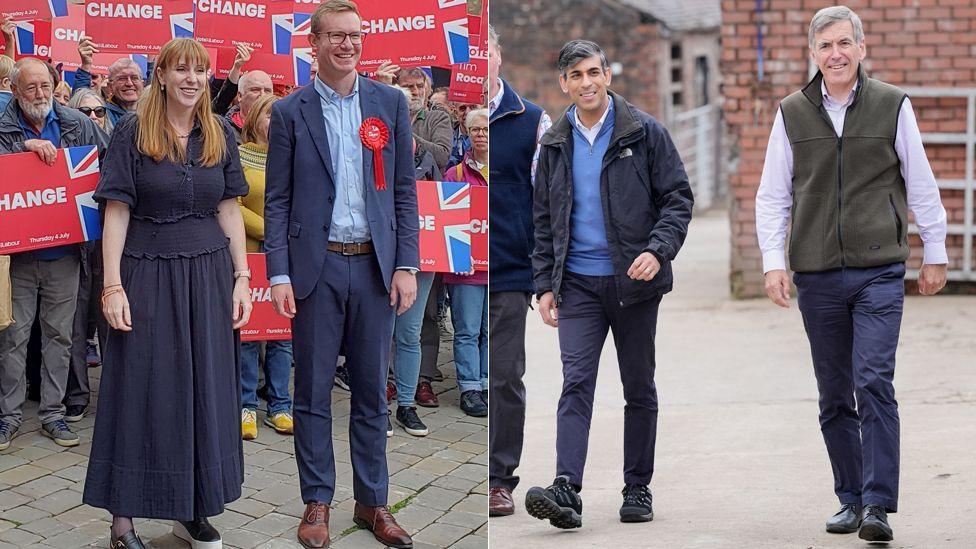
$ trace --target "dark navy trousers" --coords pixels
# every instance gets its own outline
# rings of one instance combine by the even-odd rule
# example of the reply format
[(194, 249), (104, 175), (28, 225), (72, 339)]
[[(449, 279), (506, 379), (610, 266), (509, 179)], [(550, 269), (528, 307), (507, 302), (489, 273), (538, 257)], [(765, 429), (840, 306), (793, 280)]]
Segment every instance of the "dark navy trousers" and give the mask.
[(897, 263), (874, 268), (847, 268), (815, 273), (796, 273), (793, 278), (798, 290), (798, 303), (809, 340), (819, 393), (820, 423), (835, 481), (835, 492), (842, 504), (883, 505), (889, 513), (897, 510), (899, 471), (899, 419), (893, 384), (896, 352), (903, 310), (905, 264)]
[(355, 500), (367, 506), (387, 505), (388, 479), (386, 448), (387, 403), (385, 394), (388, 362), (394, 323), (394, 315), (376, 257), (372, 254), (348, 256), (329, 251), (317, 285), (306, 299), (297, 301), (297, 314), (293, 321), (293, 350), (295, 362), (295, 390), (293, 407), (296, 455), (303, 502), (332, 503), (336, 476), (333, 445), (331, 396), (340, 344), (345, 340), (346, 362), (350, 376), (351, 398), (349, 424), (349, 439)]
[(557, 413), (557, 476), (565, 474), (574, 485), (581, 486), (588, 445), (588, 440), (600, 355), (609, 330), (613, 334), (625, 402), (624, 413), (624, 483), (649, 484), (653, 471), (658, 409), (656, 389), (654, 381), (655, 361), (654, 341), (660, 296), (624, 307), (619, 304), (613, 276), (589, 276), (566, 272), (561, 291), (562, 300), (558, 307), (558, 333), (563, 369), (563, 386)]

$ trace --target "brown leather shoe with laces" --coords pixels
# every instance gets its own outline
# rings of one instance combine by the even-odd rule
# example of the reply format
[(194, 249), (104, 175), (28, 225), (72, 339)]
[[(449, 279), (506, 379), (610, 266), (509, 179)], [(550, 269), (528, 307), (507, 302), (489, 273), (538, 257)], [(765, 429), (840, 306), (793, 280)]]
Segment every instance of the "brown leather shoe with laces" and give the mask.
[(511, 491), (503, 487), (497, 487), (489, 489), (489, 516), (506, 516), (514, 514), (514, 502), (512, 496)]
[(415, 400), (418, 405), (424, 407), (439, 407), (439, 403), (438, 398), (429, 381), (423, 380), (418, 383), (417, 390), (415, 396)]
[(313, 502), (307, 505), (297, 532), (298, 539), (304, 547), (315, 549), (319, 549), (328, 547), (330, 543), (329, 528), (329, 513), (330, 509), (328, 505), (323, 503)]
[(404, 529), (399, 526), (386, 506), (376, 507), (369, 507), (356, 502), (354, 510), (354, 522), (359, 526), (372, 532), (377, 540), (389, 547), (397, 549), (412, 549), (413, 545), (411, 538)]

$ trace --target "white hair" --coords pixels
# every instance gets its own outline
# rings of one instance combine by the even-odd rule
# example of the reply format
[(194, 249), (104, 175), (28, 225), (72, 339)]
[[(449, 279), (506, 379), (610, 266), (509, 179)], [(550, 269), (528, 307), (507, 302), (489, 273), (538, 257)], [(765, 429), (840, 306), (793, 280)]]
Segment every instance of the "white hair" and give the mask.
[(120, 71), (131, 67), (136, 69), (136, 71), (141, 73), (141, 67), (129, 57), (123, 57), (112, 63), (108, 68), (108, 76), (110, 80), (114, 79), (114, 76)]
[(488, 120), (490, 116), (488, 109), (483, 108), (480, 108), (469, 111), (466, 115), (465, 118), (465, 128), (468, 128), (472, 125), (476, 118), (483, 117)]

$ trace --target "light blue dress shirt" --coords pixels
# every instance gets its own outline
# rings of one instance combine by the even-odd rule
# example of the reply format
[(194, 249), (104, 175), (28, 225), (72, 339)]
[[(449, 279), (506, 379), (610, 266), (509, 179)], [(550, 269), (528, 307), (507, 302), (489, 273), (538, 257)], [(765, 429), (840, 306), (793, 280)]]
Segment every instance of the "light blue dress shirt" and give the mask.
[(359, 99), (359, 79), (357, 78), (352, 92), (343, 98), (319, 78), (315, 78), (314, 86), (320, 97), (335, 181), (336, 195), (328, 240), (336, 242), (364, 242), (370, 239), (370, 232), (366, 215), (366, 200), (363, 176), (363, 148), (359, 133), (362, 122), (362, 114)]
[[(335, 181), (336, 194), (329, 234), (329, 241), (342, 242), (364, 242), (371, 239), (366, 212), (366, 192), (363, 179), (362, 143), (359, 137), (362, 115), (359, 99), (359, 79), (357, 78), (351, 93), (343, 97), (316, 76), (313, 85), (319, 96), (325, 124), (330, 155)], [(277, 275), (270, 278), (270, 285), (290, 283), (289, 275)]]

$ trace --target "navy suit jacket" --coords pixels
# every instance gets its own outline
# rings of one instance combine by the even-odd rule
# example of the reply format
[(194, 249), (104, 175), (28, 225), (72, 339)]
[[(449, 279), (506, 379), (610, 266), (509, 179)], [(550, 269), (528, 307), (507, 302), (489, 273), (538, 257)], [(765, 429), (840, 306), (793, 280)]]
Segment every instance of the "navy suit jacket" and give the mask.
[[(322, 273), (336, 193), (335, 180), (320, 99), (312, 84), (273, 104), (269, 134), (269, 148), (266, 173), (265, 230), (265, 246), (268, 276), (289, 275), (296, 299), (304, 299), (312, 292)], [(372, 150), (363, 147), (363, 178), (366, 195), (366, 213), (375, 253), (388, 292), (396, 267), (419, 267), (419, 228), (412, 145), (412, 133), (407, 100), (400, 90), (359, 76), (359, 97), (363, 120), (373, 117), (383, 120), (391, 135), (382, 151), (386, 189), (378, 192), (375, 186)]]

